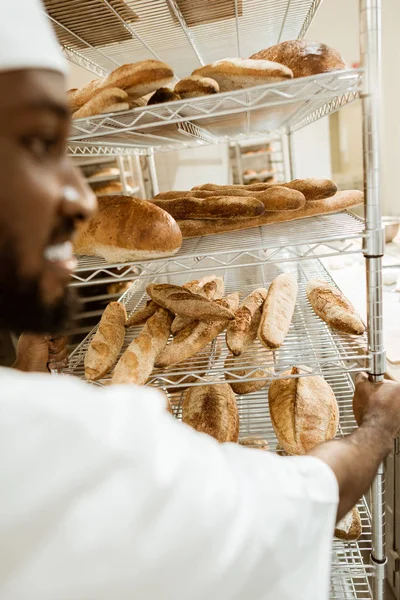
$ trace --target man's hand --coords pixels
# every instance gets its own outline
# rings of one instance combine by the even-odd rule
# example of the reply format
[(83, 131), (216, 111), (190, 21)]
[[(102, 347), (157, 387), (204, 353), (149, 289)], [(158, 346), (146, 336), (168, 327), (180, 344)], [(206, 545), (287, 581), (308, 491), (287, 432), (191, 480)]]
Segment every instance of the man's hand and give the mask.
[(37, 334), (23, 333), (19, 339), (17, 347), (17, 357), (13, 367), (23, 371), (36, 372), (47, 372), (51, 369), (61, 369), (66, 367), (68, 363), (67, 337), (63, 336), (39, 335)]
[(375, 383), (369, 381), (367, 374), (361, 373), (356, 376), (356, 383), (355, 394), (353, 400), (353, 409), (355, 417), (359, 426), (369, 425), (387, 434), (392, 438), (396, 437), (400, 431), (400, 385), (390, 381)]

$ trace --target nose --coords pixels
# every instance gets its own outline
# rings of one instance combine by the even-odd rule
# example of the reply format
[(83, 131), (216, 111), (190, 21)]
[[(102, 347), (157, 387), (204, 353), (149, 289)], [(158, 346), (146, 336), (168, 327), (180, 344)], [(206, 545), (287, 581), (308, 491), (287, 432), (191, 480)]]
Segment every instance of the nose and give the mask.
[(69, 164), (68, 173), (64, 180), (65, 184), (62, 191), (62, 210), (63, 214), (75, 220), (80, 221), (90, 219), (97, 209), (97, 200), (95, 195), (84, 179), (79, 170)]

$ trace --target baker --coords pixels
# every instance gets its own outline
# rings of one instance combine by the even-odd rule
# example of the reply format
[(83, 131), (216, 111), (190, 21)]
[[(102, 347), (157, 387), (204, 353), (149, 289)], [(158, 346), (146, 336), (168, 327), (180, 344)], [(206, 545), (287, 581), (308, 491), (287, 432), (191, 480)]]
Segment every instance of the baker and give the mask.
[[(400, 386), (393, 384), (371, 384), (364, 375), (359, 380), (353, 402), (360, 428), (345, 439), (322, 444), (305, 457), (282, 457), (232, 444), (219, 444), (212, 438), (189, 429), (167, 414), (162, 396), (154, 389), (125, 386), (97, 389), (74, 379), (2, 368), (0, 372), (0, 600), (170, 600), (276, 600), (328, 598), (331, 545), (335, 522), (344, 516), (367, 489), (400, 428)], [(40, 333), (62, 329), (71, 301), (68, 283), (75, 264), (71, 241), (77, 222), (90, 216), (95, 208), (95, 199), (64, 154), (70, 121), (64, 92), (66, 66), (38, 0), (1, 1), (0, 31), (0, 316), (2, 327)]]

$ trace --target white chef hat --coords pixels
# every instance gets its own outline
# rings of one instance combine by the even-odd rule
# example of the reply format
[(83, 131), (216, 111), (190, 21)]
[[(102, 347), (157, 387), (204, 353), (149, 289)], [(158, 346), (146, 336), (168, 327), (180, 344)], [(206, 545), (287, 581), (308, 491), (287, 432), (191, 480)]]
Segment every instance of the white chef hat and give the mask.
[(60, 47), (54, 34), (49, 20), (45, 14), (41, 0), (0, 0), (0, 71), (38, 68), (54, 70), (64, 73), (68, 70)]

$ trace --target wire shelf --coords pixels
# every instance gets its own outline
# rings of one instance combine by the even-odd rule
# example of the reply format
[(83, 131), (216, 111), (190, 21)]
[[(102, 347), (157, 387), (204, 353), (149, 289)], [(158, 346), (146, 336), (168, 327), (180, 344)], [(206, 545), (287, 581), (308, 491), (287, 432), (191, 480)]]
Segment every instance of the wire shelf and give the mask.
[(125, 281), (140, 273), (140, 278), (152, 278), (167, 268), (170, 276), (184, 272), (199, 271), (218, 271), (227, 267), (242, 267), (260, 262), (278, 263), (284, 261), (295, 261), (307, 259), (314, 256), (323, 257), (358, 253), (361, 249), (360, 242), (364, 235), (364, 222), (347, 211), (338, 213), (316, 216), (294, 221), (267, 225), (246, 230), (188, 239), (184, 240), (180, 251), (174, 256), (146, 262), (117, 263), (109, 264), (103, 259), (96, 257), (81, 256), (71, 285), (77, 287), (115, 281)]
[[(247, 57), (259, 50), (283, 41), (303, 37), (312, 21), (322, 0), (215, 0), (211, 3), (200, 0), (189, 2), (183, 0), (88, 0), (75, 1), (71, 10), (71, 0), (44, 0), (59, 40), (68, 59), (100, 76), (127, 62), (145, 60), (150, 58), (161, 59), (168, 63), (180, 78), (187, 76), (197, 67), (229, 56), (240, 56)], [(99, 21), (102, 27), (92, 26)]]
[(355, 69), (328, 73), (265, 85), (208, 96), (137, 108), (128, 111), (105, 115), (99, 115), (73, 121), (70, 142), (71, 149), (77, 143), (82, 149), (93, 145), (134, 146), (139, 151), (150, 147), (158, 151), (176, 148), (181, 144), (211, 143), (237, 141), (258, 134), (298, 128), (332, 112), (357, 98), (362, 87), (362, 71)]

